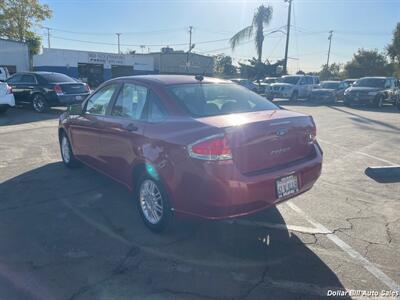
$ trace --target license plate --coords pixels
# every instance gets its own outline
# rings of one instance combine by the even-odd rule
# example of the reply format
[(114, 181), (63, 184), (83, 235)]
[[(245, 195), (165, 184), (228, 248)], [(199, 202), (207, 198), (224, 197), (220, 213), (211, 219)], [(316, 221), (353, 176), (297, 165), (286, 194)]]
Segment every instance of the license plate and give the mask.
[(297, 193), (299, 190), (298, 183), (298, 179), (296, 175), (290, 175), (276, 180), (276, 186), (277, 194), (278, 198), (282, 198)]
[(83, 99), (83, 97), (81, 96), (77, 96), (76, 95), (75, 100), (79, 101)]

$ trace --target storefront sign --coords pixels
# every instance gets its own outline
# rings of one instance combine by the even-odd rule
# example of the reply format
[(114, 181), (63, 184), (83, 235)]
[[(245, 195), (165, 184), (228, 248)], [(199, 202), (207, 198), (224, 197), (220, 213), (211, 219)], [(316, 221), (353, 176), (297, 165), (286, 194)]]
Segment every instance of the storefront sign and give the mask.
[(108, 65), (124, 65), (125, 63), (125, 56), (123, 55), (116, 54), (96, 53), (88, 53), (88, 61), (91, 63), (98, 63)]

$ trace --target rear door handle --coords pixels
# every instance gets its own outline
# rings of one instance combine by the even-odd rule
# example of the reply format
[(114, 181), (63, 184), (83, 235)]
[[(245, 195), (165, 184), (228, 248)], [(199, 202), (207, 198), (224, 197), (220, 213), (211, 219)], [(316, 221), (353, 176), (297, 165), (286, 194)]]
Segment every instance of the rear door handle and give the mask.
[(127, 125), (126, 128), (127, 131), (132, 132), (138, 131), (138, 127), (132, 123), (131, 123)]

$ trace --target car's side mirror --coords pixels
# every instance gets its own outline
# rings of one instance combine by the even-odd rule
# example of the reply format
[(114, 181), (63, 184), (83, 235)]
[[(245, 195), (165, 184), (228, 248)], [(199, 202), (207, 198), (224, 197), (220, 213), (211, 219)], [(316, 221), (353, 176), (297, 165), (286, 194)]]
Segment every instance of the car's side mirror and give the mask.
[(81, 115), (83, 112), (83, 105), (81, 104), (75, 104), (68, 106), (67, 111), (70, 115)]

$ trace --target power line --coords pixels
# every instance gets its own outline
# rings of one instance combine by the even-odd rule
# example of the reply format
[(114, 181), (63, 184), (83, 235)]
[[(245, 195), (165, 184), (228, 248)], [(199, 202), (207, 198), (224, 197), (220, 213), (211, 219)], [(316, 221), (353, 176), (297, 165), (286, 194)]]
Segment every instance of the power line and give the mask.
[[(48, 28), (53, 31), (68, 33), (75, 34), (86, 35), (101, 36), (110, 35), (115, 35), (115, 33), (111, 32), (88, 32), (74, 31), (62, 29), (55, 28), (51, 27), (47, 27), (41, 26), (43, 28)], [(160, 33), (173, 32), (182, 31), (185, 29), (183, 28), (174, 28), (170, 29), (163, 29), (146, 31), (128, 32), (122, 32), (120, 33), (126, 35), (145, 34), (151, 34)]]
[[(58, 36), (56, 36), (52, 35), (53, 38), (63, 40), (79, 42), (86, 43), (95, 44), (108, 45), (113, 46), (118, 45), (118, 44), (106, 42), (94, 41), (78, 39), (69, 38)], [(140, 46), (144, 45), (149, 47), (153, 47), (174, 46), (183, 46), (187, 45), (187, 41), (186, 43), (176, 43), (170, 44), (172, 43), (156, 44), (120, 44), (120, 46), (140, 47)], [(223, 41), (228, 41), (229, 39), (227, 38), (225, 39), (211, 40), (198, 42), (195, 44), (200, 44), (215, 43)]]

